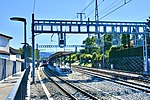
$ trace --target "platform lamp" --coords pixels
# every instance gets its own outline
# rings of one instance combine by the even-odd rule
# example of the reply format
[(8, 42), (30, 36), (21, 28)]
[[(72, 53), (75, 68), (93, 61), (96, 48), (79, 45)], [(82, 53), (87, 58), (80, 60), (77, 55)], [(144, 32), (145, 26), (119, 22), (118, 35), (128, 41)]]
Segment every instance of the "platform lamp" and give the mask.
[(11, 17), (10, 20), (15, 21), (19, 21), (24, 23), (24, 42), (25, 46), (24, 51), (24, 57), (25, 61), (24, 66), (25, 68), (22, 69), (24, 70), (26, 67), (27, 69), (26, 62), (27, 64), (26, 59), (27, 61), (26, 57), (27, 59), (26, 54), (26, 43), (27, 45), (26, 38), (26, 27), (27, 23), (25, 18), (17, 17)]

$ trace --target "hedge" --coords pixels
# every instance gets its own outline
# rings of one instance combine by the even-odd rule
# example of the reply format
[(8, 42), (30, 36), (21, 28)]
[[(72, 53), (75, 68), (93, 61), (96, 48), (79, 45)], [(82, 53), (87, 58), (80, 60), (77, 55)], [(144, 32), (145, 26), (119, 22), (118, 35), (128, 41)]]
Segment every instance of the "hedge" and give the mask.
[[(142, 57), (143, 55), (143, 47), (134, 47), (136, 48), (131, 48), (120, 50), (120, 48), (112, 48), (109, 54), (110, 59), (111, 58), (122, 57), (136, 57), (134, 56)], [(149, 58), (150, 56), (150, 52), (148, 52), (148, 54)], [(148, 51), (150, 50), (150, 45), (148, 48)]]

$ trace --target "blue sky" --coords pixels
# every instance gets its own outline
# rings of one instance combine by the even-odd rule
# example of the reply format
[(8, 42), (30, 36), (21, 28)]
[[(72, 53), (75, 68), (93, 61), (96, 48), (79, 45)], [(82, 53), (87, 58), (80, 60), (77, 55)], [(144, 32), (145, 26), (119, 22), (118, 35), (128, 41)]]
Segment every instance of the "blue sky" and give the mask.
[[(27, 20), (27, 40), (30, 45), (31, 43), (31, 17), (33, 10), (33, 6), (34, 0), (1, 0), (0, 5), (0, 33), (10, 36), (14, 37), (13, 38), (10, 42), (11, 46), (17, 49), (21, 47), (22, 47), (23, 37), (23, 23), (19, 22), (9, 21), (10, 17), (16, 16), (25, 17)], [(74, 18), (76, 17), (76, 13), (78, 13), (82, 11), (92, 0), (35, 0), (36, 2), (34, 11), (36, 20), (37, 19), (71, 19), (79, 20), (79, 18)], [(149, 15), (150, 17), (150, 8), (149, 3), (150, 5), (150, 0), (132, 0), (131, 2), (127, 4), (123, 7), (106, 17), (100, 20), (127, 21), (146, 21), (146, 17), (147, 19)], [(101, 17), (108, 13), (108, 12), (112, 10), (112, 9), (109, 9), (107, 13), (102, 13), (103, 10), (108, 7), (114, 2), (117, 2), (114, 4), (119, 6), (119, 5), (123, 4), (125, 0), (104, 0), (98, 0), (98, 5), (101, 1), (102, 2), (99, 7), (99, 17)], [(50, 38), (52, 34), (43, 34), (36, 37), (36, 43), (41, 44), (57, 44), (57, 35), (56, 35), (52, 38), (52, 42)], [(67, 44), (82, 44), (82, 41), (88, 36), (86, 35), (68, 35), (67, 42)], [(94, 2), (85, 10), (86, 16), (88, 17), (91, 19), (89, 20), (94, 20), (94, 11), (90, 16), (87, 16), (95, 7), (95, 2)], [(86, 19), (82, 19), (87, 21), (87, 17)], [(117, 7), (116, 5), (113, 9)], [(126, 0), (126, 1), (130, 1), (128, 0)], [(54, 50), (57, 48), (53, 49)]]

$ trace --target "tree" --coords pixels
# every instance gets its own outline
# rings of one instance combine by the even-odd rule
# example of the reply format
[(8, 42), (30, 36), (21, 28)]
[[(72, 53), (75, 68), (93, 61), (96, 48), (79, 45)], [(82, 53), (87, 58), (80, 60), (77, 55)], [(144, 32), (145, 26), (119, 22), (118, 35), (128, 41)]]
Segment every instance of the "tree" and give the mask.
[[(31, 57), (32, 53), (32, 47), (31, 46), (27, 46), (27, 50), (26, 53), (27, 51), (27, 56), (30, 57)], [(21, 52), (21, 58), (24, 59), (24, 46), (18, 50), (22, 51)]]
[[(32, 57), (32, 47), (31, 46), (27, 46), (27, 50), (26, 53), (27, 51), (27, 56), (30, 57)], [(38, 60), (40, 59), (39, 50), (35, 49), (34, 51), (35, 59)], [(24, 59), (24, 46), (18, 50), (22, 51), (21, 52), (21, 58)]]
[(98, 62), (99, 64), (102, 59), (102, 54), (101, 56), (100, 52), (93, 52), (92, 57), (92, 66), (95, 67), (93, 66), (98, 66)]
[(112, 45), (112, 41), (113, 37), (111, 34), (106, 34), (104, 40), (105, 44), (104, 42), (105, 46), (105, 51), (109, 50)]
[(39, 50), (35, 49), (34, 52), (35, 57), (34, 55), (35, 60), (39, 61), (40, 57), (40, 56), (39, 52), (40, 54)]
[(125, 47), (127, 43), (126, 38), (126, 34), (122, 34), (122, 41), (121, 42), (124, 48), (125, 48)]
[(122, 41), (121, 42), (124, 48), (126, 48), (127, 45), (129, 49), (130, 47), (130, 34), (122, 34)]
[(130, 34), (127, 34), (127, 40), (128, 48), (130, 48)]
[(92, 50), (96, 47), (96, 37), (91, 37), (93, 38), (88, 38), (84, 41), (85, 47), (85, 52), (89, 54), (92, 54)]

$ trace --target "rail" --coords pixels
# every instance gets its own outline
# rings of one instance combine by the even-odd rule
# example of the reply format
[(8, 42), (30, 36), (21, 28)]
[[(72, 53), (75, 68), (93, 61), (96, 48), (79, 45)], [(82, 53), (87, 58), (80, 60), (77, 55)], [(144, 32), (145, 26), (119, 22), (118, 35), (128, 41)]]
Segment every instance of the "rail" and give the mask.
[(94, 72), (90, 70), (86, 69), (79, 68), (77, 67), (73, 67), (76, 68), (79, 72), (84, 73), (88, 75), (91, 75), (102, 78), (102, 79), (106, 80), (119, 84), (127, 86), (133, 88), (140, 90), (147, 93), (150, 93), (150, 87), (147, 85), (141, 84), (134, 82), (127, 81), (122, 79), (114, 78), (110, 76), (103, 75), (97, 71), (96, 73), (96, 71)]
[[(91, 100), (98, 100), (98, 98), (91, 94), (83, 90), (76, 86), (61, 78), (51, 71), (51, 73), (49, 69), (47, 69), (46, 68), (47, 72), (49, 70), (49, 74), (50, 73), (55, 76), (55, 77), (63, 82), (72, 88), (76, 90), (82, 94), (86, 97)], [(78, 99), (78, 97), (74, 96), (64, 89), (62, 87), (63, 86), (59, 86), (59, 88), (60, 88), (64, 90), (63, 91), (68, 95), (70, 95), (68, 96), (74, 100)], [(55, 84), (57, 84), (58, 87), (58, 83), (56, 82), (54, 81), (52, 82), (55, 82)], [(52, 80), (54, 79), (52, 79), (48, 76), (51, 80)], [(47, 73), (47, 75), (48, 75), (48, 74)], [(84, 97), (84, 99), (85, 99), (85, 98)]]

